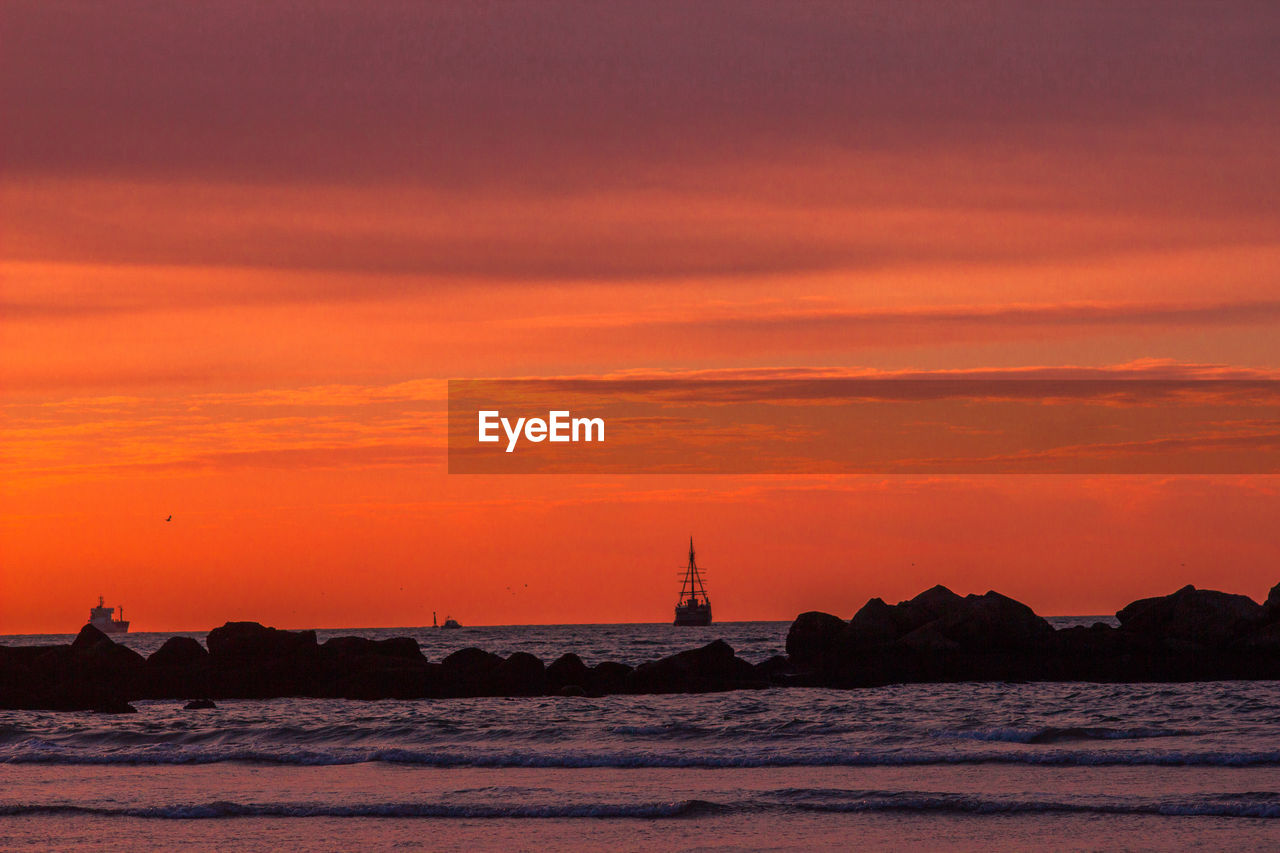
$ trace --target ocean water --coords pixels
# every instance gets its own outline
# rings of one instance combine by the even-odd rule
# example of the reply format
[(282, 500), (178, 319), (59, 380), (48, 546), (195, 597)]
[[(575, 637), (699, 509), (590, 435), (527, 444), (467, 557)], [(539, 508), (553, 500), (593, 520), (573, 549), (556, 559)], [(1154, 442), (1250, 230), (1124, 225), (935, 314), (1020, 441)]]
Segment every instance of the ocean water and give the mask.
[[(1215, 682), (1194, 684), (1097, 685), (1064, 683), (907, 685), (850, 691), (780, 689), (708, 695), (453, 699), (404, 702), (321, 700), (225, 701), (214, 711), (185, 712), (179, 702), (139, 702), (136, 716), (0, 711), (0, 849), (185, 849), (435, 849), (448, 846), (511, 850), (559, 849), (804, 850), (836, 846), (869, 848), (1254, 849), (1280, 846), (1280, 682)], [(667, 637), (665, 626), (575, 626), (579, 646), (559, 645), (554, 651), (599, 649), (632, 663), (718, 636), (760, 639), (756, 660), (776, 652), (786, 628), (769, 623), (682, 633), (643, 652), (643, 635)], [(490, 629), (486, 646), (505, 653), (527, 646), (531, 629)], [(454, 648), (477, 638), (458, 631)], [(537, 642), (549, 642), (559, 629), (547, 628)]]

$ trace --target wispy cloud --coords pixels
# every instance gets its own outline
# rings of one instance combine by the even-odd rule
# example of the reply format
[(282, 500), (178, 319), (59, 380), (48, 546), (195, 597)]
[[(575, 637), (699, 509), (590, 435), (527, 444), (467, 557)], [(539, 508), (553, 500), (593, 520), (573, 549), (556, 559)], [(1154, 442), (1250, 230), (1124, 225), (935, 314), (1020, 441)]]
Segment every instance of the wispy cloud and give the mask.
[(1123, 327), (1173, 328), (1271, 324), (1280, 321), (1280, 300), (1244, 300), (1191, 303), (1077, 302), (1040, 304), (925, 306), (902, 309), (856, 309), (838, 308), (741, 312), (709, 309), (694, 317), (576, 317), (559, 328), (564, 330), (647, 333), (653, 334), (692, 332), (711, 337), (721, 346), (729, 336), (748, 337), (760, 343), (783, 337), (799, 348), (806, 339), (815, 347), (830, 347), (834, 342), (849, 346), (918, 343), (918, 333), (945, 340), (1008, 335), (1042, 334), (1046, 332)]

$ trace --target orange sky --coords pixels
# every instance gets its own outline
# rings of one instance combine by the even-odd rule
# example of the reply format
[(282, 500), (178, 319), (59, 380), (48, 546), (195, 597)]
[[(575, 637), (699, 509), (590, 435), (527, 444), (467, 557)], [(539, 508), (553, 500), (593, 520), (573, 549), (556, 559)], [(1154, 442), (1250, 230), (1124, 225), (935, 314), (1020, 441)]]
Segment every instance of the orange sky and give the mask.
[(786, 619), (813, 607), (848, 615), (872, 594), (896, 601), (938, 581), (964, 592), (998, 588), (1047, 613), (1102, 612), (1188, 582), (1262, 595), (1280, 576), (1274, 528), (1280, 479), (1264, 477), (451, 477), (444, 472), (445, 378), (800, 367), (915, 371), (1131, 365), (1130, 371), (1280, 369), (1280, 60), (1280, 14), (1272, 4), (961, 4), (927, 7), (851, 3), (380, 4), (377, 12), (321, 2), (307, 18), (242, 2), (199, 9), (125, 4), (66, 13), (37, 2), (5, 4), (0, 89), (0, 633), (76, 630), (99, 592), (124, 605), (137, 631), (209, 627), (231, 618), (294, 626), (418, 625), (447, 610), (466, 624), (668, 620), (686, 535), (695, 534), (720, 619)]

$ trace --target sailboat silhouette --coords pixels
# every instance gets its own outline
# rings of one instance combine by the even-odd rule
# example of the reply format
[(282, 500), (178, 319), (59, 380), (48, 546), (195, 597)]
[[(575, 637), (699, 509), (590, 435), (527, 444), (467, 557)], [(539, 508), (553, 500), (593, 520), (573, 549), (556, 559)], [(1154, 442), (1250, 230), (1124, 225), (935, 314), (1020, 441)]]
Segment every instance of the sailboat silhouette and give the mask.
[(693, 541), (690, 536), (688, 563), (684, 572), (680, 598), (675, 608), (675, 626), (706, 626), (711, 624), (712, 620), (711, 604), (704, 585), (701, 572), (696, 563)]

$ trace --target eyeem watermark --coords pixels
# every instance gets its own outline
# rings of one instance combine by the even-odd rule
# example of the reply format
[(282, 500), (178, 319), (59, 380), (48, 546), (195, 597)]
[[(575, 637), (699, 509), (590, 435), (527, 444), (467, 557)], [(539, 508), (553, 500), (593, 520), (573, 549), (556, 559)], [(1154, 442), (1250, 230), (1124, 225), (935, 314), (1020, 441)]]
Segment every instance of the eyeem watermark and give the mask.
[(506, 453), (513, 452), (521, 436), (529, 442), (538, 443), (545, 441), (555, 442), (604, 442), (604, 420), (600, 418), (573, 417), (569, 410), (549, 410), (547, 419), (518, 417), (514, 423), (496, 410), (483, 410), (478, 412), (478, 441), (482, 443), (500, 443), (499, 427), (507, 439)]
[(599, 379), (449, 380), (448, 457), (451, 474), (687, 474), (1157, 474), (1280, 474), (1280, 381), (1265, 379), (960, 378), (954, 379), (806, 377), (763, 379), (603, 378)]

